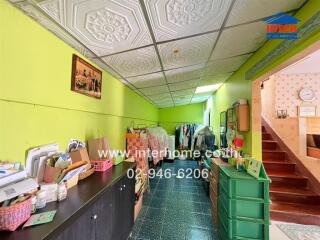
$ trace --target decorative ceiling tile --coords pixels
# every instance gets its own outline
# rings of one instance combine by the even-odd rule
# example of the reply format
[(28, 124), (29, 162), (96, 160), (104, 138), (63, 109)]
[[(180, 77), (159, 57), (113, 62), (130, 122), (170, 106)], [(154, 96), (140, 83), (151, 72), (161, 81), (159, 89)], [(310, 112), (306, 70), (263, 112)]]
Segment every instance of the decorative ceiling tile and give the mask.
[(131, 77), (150, 73), (160, 71), (161, 67), (157, 56), (154, 47), (147, 47), (142, 49), (134, 50), (114, 55), (107, 57), (102, 58), (104, 61), (118, 72), (124, 77)]
[(175, 91), (171, 92), (173, 97), (185, 96), (186, 95), (191, 95), (195, 92), (195, 88), (191, 89), (183, 90)]
[(128, 81), (138, 88), (143, 88), (156, 86), (165, 85), (166, 83), (166, 81), (164, 77), (162, 72), (158, 72), (160, 73), (156, 73), (145, 75), (129, 78), (127, 78)]
[(210, 75), (202, 77), (200, 82), (199, 85), (200, 86), (214, 84), (218, 83), (222, 83), (226, 81), (233, 73), (233, 72), (229, 73), (226, 73), (214, 75)]
[(44, 11), (56, 21), (60, 24), (64, 24), (65, 15), (64, 8), (64, 0), (46, 0), (39, 3), (38, 4)]
[(184, 81), (189, 80), (193, 80), (198, 78), (202, 75), (204, 64), (199, 64), (201, 65), (197, 65), (181, 68), (175, 69), (167, 71), (165, 71), (165, 73), (168, 83), (172, 83)]
[(204, 73), (205, 76), (211, 75), (215, 75), (225, 73), (229, 73), (237, 70), (243, 63), (247, 61), (247, 59), (252, 55), (250, 54), (245, 54), (247, 55), (243, 55), (235, 57), (225, 59), (221, 59), (212, 61), (209, 62), (206, 67)]
[(157, 93), (159, 94), (150, 95), (149, 98), (154, 101), (159, 101), (163, 100), (170, 99), (172, 100), (171, 95), (170, 93)]
[(188, 38), (171, 42), (160, 44), (158, 46), (164, 69), (170, 69), (199, 64), (204, 63), (208, 60), (210, 53), (215, 42), (217, 37), (217, 33), (212, 33), (204, 35), (190, 38)]
[(174, 97), (174, 101), (177, 102), (188, 101), (189, 103), (193, 95), (192, 94), (190, 95), (178, 96)]
[(153, 95), (161, 93), (165, 93), (169, 92), (169, 89), (167, 85), (163, 85), (163, 86), (152, 87), (139, 89), (143, 94), (148, 95)]
[(195, 93), (193, 97), (193, 99), (199, 98), (200, 99), (201, 98), (206, 99), (204, 98), (209, 98), (213, 93), (214, 91), (210, 92), (202, 93)]
[(192, 97), (191, 103), (199, 103), (204, 102), (210, 97), (204, 97), (200, 98), (197, 97), (193, 98)]
[(179, 106), (186, 105), (190, 104), (190, 101), (177, 101), (176, 103), (175, 101), (175, 106)]
[(170, 83), (169, 86), (170, 90), (173, 91), (181, 90), (186, 89), (195, 88), (199, 83), (200, 79), (196, 79), (198, 80), (184, 81), (185, 82)]
[(76, 0), (47, 0), (39, 3), (39, 5), (43, 10), (99, 56), (106, 55), (126, 50), (151, 44), (152, 42), (144, 16), (138, 0), (87, 0), (80, 1)]
[(94, 58), (89, 60), (93, 62), (96, 64), (104, 70), (114, 77), (118, 79), (120, 78), (119, 74), (117, 73), (113, 70), (106, 64), (101, 60), (98, 58)]
[(154, 100), (154, 101), (156, 104), (171, 103), (173, 102), (171, 96), (161, 99)]
[(151, 24), (157, 41), (162, 41), (195, 34), (218, 29), (220, 28), (224, 20), (232, 0), (154, 0), (144, 0)]
[(94, 54), (83, 45), (79, 42), (73, 38), (73, 37), (57, 24), (52, 21), (46, 16), (36, 8), (28, 2), (19, 2), (15, 4), (18, 8), (19, 8), (26, 14), (32, 18), (41, 25), (47, 29), (51, 32), (56, 36), (76, 50), (83, 55), (90, 58), (95, 56), (94, 55)]
[(174, 104), (162, 104), (164, 105), (160, 104), (158, 105), (157, 106), (157, 107), (162, 108), (167, 108), (174, 107)]
[(174, 103), (171, 99), (170, 101), (166, 100), (168, 101), (159, 101), (161, 102), (154, 101), (154, 104), (161, 107), (169, 107), (174, 105)]
[(295, 9), (299, 8), (306, 0), (284, 0), (280, 1), (260, 0), (236, 0), (228, 19), (226, 26), (230, 26), (239, 24), (267, 17), (276, 14), (280, 12), (286, 12)]
[[(265, 23), (261, 22), (253, 23), (225, 29), (222, 33), (211, 57), (211, 59), (221, 59), (248, 53), (256, 51), (266, 40), (266, 32), (265, 27), (266, 27)], [(236, 39), (236, 44), (234, 43)]]

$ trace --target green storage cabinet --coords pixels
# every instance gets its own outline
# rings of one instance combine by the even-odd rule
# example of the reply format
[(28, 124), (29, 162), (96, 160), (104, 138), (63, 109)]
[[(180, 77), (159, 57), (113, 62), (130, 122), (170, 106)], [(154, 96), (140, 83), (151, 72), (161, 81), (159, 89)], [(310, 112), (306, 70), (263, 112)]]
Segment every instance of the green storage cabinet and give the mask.
[(219, 207), (218, 214), (218, 234), (221, 240), (241, 239), (252, 240), (269, 240), (269, 232), (270, 216), (269, 209), (270, 205), (269, 192), (269, 188), (270, 180), (266, 174), (262, 165), (259, 179), (257, 179), (245, 172), (238, 172), (234, 167), (228, 166), (220, 166), (219, 173), (219, 190), (218, 203)]
[(223, 191), (223, 190), (219, 192), (219, 200), (220, 206), (226, 210), (229, 218), (244, 217), (264, 220), (265, 219), (269, 219), (270, 215), (269, 211), (270, 203), (265, 203), (263, 200), (255, 198), (239, 198), (235, 199), (229, 198), (227, 194)]
[(262, 220), (251, 218), (238, 217), (236, 218), (228, 218), (227, 214), (223, 208), (219, 207), (218, 219), (219, 227), (218, 231), (222, 233), (226, 237), (222, 240), (234, 239), (267, 240), (269, 239), (269, 221), (265, 222)]
[(266, 200), (264, 201), (269, 202), (269, 188), (270, 180), (267, 176), (263, 167), (261, 169), (263, 173), (259, 179), (257, 179), (245, 172), (238, 172), (234, 167), (220, 166), (219, 177), (219, 190), (223, 189), (227, 193), (229, 197), (233, 198), (238, 197), (256, 198)]

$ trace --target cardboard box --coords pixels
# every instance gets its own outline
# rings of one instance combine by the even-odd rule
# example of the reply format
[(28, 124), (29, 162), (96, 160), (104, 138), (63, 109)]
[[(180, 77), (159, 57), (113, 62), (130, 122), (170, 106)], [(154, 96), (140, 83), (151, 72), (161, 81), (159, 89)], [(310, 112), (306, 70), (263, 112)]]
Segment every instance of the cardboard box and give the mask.
[(87, 161), (85, 162), (90, 163), (90, 161), (88, 153), (86, 148), (82, 148), (78, 150), (73, 152), (70, 152), (69, 155), (72, 160), (72, 164), (73, 163), (81, 161)]

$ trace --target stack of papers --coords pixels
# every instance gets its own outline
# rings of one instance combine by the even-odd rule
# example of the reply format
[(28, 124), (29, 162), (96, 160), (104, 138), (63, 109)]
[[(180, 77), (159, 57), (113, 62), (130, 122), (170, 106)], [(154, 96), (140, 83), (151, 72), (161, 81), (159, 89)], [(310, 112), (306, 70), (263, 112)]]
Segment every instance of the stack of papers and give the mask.
[(0, 189), (0, 202), (2, 202), (11, 199), (20, 195), (26, 193), (30, 192), (38, 188), (38, 184), (35, 180), (31, 178), (28, 178), (12, 184), (10, 184)]
[(0, 188), (12, 183), (19, 181), (26, 178), (26, 173), (21, 167), (19, 163), (4, 163), (0, 162)]
[(38, 182), (42, 182), (45, 169), (46, 162), (48, 158), (49, 157), (58, 152), (59, 152), (59, 145), (55, 143), (51, 144), (50, 144), (37, 147), (29, 150), (27, 154), (26, 165), (26, 170), (28, 177), (38, 178)]

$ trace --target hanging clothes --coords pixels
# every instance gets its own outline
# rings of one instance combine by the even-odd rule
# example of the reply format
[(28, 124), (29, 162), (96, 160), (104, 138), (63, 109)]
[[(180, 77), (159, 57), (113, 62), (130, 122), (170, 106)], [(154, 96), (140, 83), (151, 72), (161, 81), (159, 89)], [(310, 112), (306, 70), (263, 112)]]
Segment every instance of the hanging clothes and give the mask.
[(169, 143), (168, 142), (168, 136), (166, 131), (161, 127), (153, 127), (147, 129), (149, 146), (150, 146), (151, 154), (153, 162), (156, 165), (159, 161), (163, 160), (166, 155)]
[(127, 134), (126, 138), (127, 142), (127, 150), (128, 156), (134, 158), (137, 164), (137, 168), (141, 169), (144, 173), (148, 173), (148, 140), (146, 131), (142, 131), (138, 130), (140, 131), (135, 131)]
[(195, 130), (194, 139), (193, 141), (194, 145), (190, 148), (193, 150), (199, 150), (204, 151), (209, 150), (213, 151), (217, 149), (216, 143), (216, 139), (214, 134), (210, 127), (206, 126), (202, 126)]
[(149, 189), (149, 179), (148, 174), (149, 170), (148, 159), (148, 140), (146, 130), (136, 130), (130, 129), (126, 135), (127, 151), (128, 157), (130, 157), (134, 159), (137, 165), (137, 174), (142, 176), (142, 180), (143, 184), (146, 187), (143, 189)]
[(181, 149), (190, 149), (192, 146), (192, 142), (193, 136), (198, 125), (196, 124), (181, 124), (177, 126), (175, 131), (176, 141), (176, 148)]

